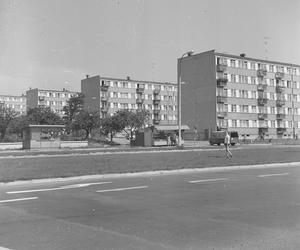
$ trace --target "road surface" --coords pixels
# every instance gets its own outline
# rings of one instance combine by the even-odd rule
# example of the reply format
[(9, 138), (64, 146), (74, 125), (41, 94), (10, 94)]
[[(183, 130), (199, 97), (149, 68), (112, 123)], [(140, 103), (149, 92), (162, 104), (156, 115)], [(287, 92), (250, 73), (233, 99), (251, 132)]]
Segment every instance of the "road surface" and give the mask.
[(84, 181), (18, 185), (1, 187), (0, 198), (0, 248), (17, 250), (28, 249), (32, 250), (79, 249), (122, 249), (127, 250), (140, 249), (152, 250), (166, 249), (170, 250), (231, 249), (300, 249), (300, 163), (299, 166), (281, 166), (283, 167), (236, 170), (227, 169), (186, 173), (96, 179)]

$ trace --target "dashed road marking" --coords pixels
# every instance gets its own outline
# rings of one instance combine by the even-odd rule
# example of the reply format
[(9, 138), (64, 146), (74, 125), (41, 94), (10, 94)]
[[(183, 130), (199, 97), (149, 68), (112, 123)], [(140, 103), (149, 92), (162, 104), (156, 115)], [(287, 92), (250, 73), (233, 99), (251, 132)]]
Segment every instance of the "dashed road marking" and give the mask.
[(147, 186), (138, 186), (134, 187), (120, 188), (113, 189), (101, 190), (99, 190), (95, 191), (101, 193), (108, 192), (113, 192), (122, 191), (129, 190), (140, 189), (144, 189), (149, 187)]
[(113, 182), (97, 182), (95, 183), (87, 183), (75, 184), (58, 187), (54, 188), (40, 189), (24, 190), (12, 191), (8, 191), (5, 193), (10, 194), (14, 194), (27, 193), (40, 192), (53, 191), (57, 190), (72, 189), (77, 188), (86, 187), (94, 185), (99, 185), (111, 183)]
[(38, 199), (38, 197), (29, 197), (27, 198), (22, 198), (14, 199), (4, 200), (0, 200), (0, 203), (7, 203), (11, 202), (24, 201)]
[(189, 183), (200, 183), (211, 182), (224, 181), (229, 179), (227, 178), (217, 178), (213, 179), (207, 179), (197, 180), (189, 181)]
[(291, 173), (287, 172), (285, 173), (270, 174), (258, 175), (258, 177), (262, 178), (266, 177), (281, 176), (289, 175)]

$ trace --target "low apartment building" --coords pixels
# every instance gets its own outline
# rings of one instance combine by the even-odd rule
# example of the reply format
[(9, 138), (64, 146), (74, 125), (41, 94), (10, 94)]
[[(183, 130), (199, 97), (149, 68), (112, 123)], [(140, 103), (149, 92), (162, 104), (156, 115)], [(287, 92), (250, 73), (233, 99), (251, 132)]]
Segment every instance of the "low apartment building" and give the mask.
[(0, 105), (2, 105), (5, 107), (14, 109), (17, 112), (21, 115), (25, 115), (26, 113), (26, 96), (22, 95), (22, 96), (2, 95), (0, 95)]
[(238, 56), (234, 55), (216, 52), (213, 50), (182, 58), (181, 63), (182, 79), (186, 84), (182, 84), (182, 122), (188, 125), (198, 131), (204, 133), (207, 138), (209, 131), (226, 129), (238, 131), (241, 138), (253, 139), (260, 138), (296, 138), (300, 133), (300, 65), (252, 58), (248, 57), (244, 54)]
[(123, 109), (136, 110), (143, 109), (148, 110), (151, 112), (153, 124), (157, 125), (158, 124), (177, 124), (177, 87), (175, 84), (169, 83), (133, 80), (128, 77), (123, 79), (104, 77), (98, 75), (91, 77), (87, 76), (87, 78), (81, 81), (81, 93), (85, 95), (85, 100), (84, 104), (86, 109), (92, 111), (100, 111), (102, 117), (113, 114), (118, 110)]
[(34, 88), (36, 89), (31, 89), (27, 91), (26, 90), (27, 103), (26, 101), (27, 107), (27, 109), (31, 109), (37, 107), (50, 107), (52, 111), (53, 111), (61, 116), (64, 116), (63, 109), (70, 97), (78, 95), (77, 94), (77, 92), (71, 91), (65, 89), (61, 90), (52, 90), (42, 89)]

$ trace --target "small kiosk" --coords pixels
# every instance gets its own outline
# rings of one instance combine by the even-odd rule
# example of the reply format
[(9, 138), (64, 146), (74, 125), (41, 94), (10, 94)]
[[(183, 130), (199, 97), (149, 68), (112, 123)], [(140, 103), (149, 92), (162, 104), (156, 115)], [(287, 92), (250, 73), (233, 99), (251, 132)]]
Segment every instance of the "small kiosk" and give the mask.
[(23, 149), (32, 149), (51, 148), (55, 149), (56, 148), (60, 148), (60, 136), (65, 128), (65, 125), (29, 125), (23, 129)]

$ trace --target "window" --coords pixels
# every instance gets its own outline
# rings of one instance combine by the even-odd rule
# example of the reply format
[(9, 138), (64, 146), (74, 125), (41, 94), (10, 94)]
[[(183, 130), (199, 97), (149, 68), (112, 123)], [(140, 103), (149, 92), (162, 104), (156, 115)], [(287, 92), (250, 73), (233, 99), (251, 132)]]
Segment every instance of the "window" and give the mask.
[(250, 69), (255, 70), (255, 62), (250, 62)]
[(230, 60), (230, 65), (231, 67), (235, 67), (235, 60), (233, 59)]
[(271, 110), (271, 114), (275, 114), (275, 107), (271, 107), (270, 112)]
[(269, 70), (270, 72), (274, 72), (274, 65), (269, 65)]
[(233, 104), (232, 107), (232, 112), (237, 112), (237, 108), (235, 104)]
[(291, 88), (292, 86), (291, 85), (291, 81), (287, 81), (287, 88)]
[(237, 120), (233, 119), (232, 122), (232, 127), (237, 127)]
[(257, 107), (256, 106), (252, 106), (251, 109), (252, 109), (252, 113), (257, 113)]
[(251, 80), (251, 84), (256, 84), (256, 77), (253, 77), (252, 75)]

